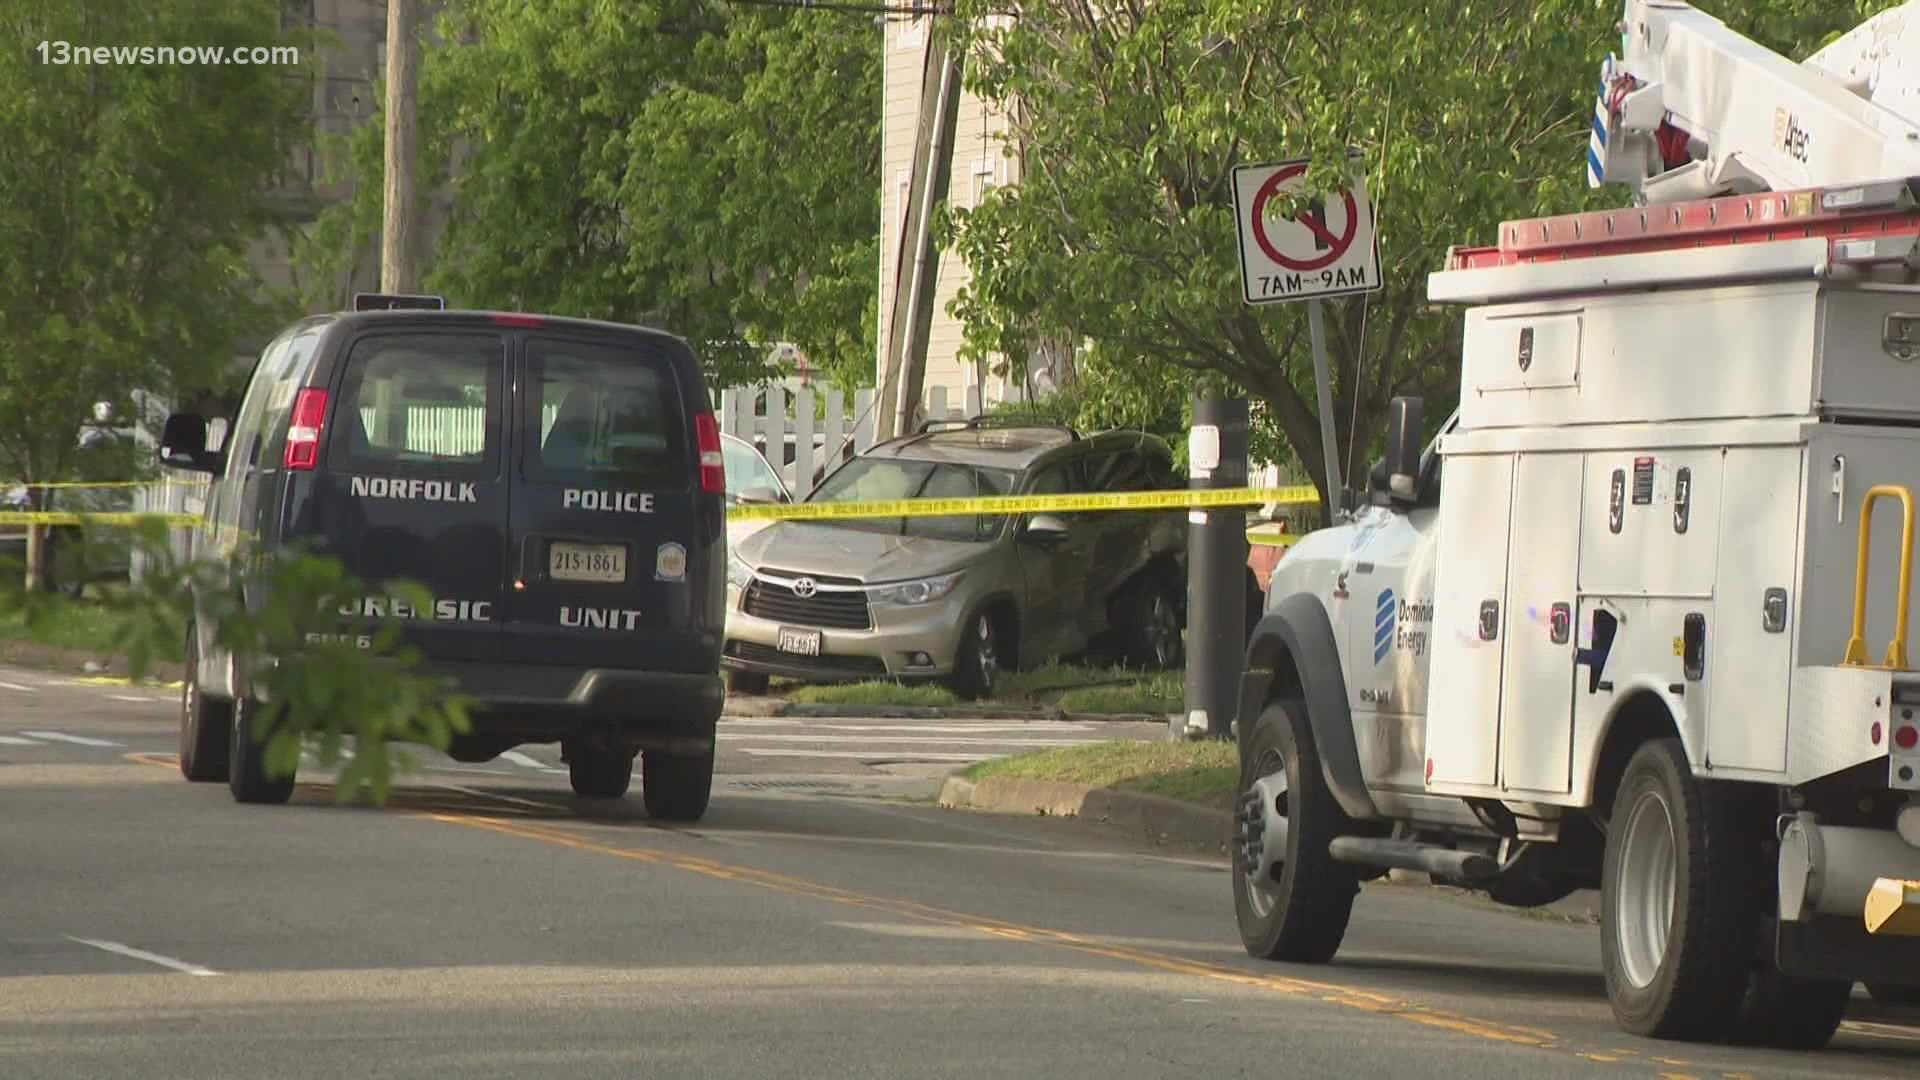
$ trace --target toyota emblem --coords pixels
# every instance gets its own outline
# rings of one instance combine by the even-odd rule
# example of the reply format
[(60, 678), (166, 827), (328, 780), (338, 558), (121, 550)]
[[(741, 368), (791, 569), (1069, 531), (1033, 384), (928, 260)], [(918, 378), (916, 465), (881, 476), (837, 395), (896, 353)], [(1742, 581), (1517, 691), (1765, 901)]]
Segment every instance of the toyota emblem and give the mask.
[(811, 577), (802, 577), (795, 580), (792, 587), (794, 595), (801, 598), (811, 598), (817, 591), (817, 584)]

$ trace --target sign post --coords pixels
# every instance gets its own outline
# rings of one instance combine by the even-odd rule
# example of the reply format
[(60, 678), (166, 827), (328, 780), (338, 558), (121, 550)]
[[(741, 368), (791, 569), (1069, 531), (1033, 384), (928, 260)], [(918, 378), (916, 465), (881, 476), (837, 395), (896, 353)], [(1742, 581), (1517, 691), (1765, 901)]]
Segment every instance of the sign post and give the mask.
[(1310, 161), (1299, 159), (1270, 164), (1237, 166), (1232, 172), (1244, 302), (1253, 306), (1304, 301), (1308, 304), (1309, 329), (1315, 370), (1317, 398), (1331, 512), (1336, 515), (1346, 509), (1332, 412), (1330, 376), (1321, 303), (1326, 298), (1376, 291), (1382, 284), (1375, 219), (1362, 176), (1356, 175), (1352, 188), (1318, 200), (1305, 212), (1293, 218), (1277, 216), (1269, 205), (1278, 197), (1299, 191)]

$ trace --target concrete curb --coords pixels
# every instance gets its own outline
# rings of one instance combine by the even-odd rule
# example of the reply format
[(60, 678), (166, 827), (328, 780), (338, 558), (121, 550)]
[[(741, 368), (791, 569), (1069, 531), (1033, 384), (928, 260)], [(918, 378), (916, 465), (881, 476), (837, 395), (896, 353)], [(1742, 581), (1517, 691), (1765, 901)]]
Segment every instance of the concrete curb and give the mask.
[[(128, 672), (127, 659), (121, 656), (43, 645), (35, 642), (10, 639), (0, 641), (0, 662), (21, 667), (93, 676), (126, 676)], [(153, 660), (148, 663), (145, 679), (165, 684), (177, 682), (183, 678), (184, 668), (179, 664)]]
[(1165, 798), (1063, 782), (992, 777), (973, 782), (956, 775), (946, 779), (938, 799), (940, 806), (1012, 814), (1072, 817), (1142, 829), (1163, 839), (1227, 852), (1232, 832), (1232, 817), (1227, 813)]
[(722, 715), (749, 717), (894, 719), (970, 719), (1042, 722), (1147, 723), (1165, 724), (1167, 717), (1159, 714), (1110, 714), (1070, 712), (1054, 709), (995, 706), (887, 706), (796, 703), (777, 698), (750, 697), (729, 695)]

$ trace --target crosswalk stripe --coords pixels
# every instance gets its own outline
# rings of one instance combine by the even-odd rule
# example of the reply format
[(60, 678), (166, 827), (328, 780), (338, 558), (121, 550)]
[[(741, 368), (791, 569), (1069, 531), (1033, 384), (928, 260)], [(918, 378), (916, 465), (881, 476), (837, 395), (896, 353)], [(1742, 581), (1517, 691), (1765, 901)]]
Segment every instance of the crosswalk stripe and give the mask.
[(32, 739), (16, 737), (12, 736), (0, 735), (0, 745), (37, 746), (44, 744)]
[(57, 732), (35, 731), (25, 731), (20, 734), (39, 739), (65, 742), (83, 745), (108, 747), (122, 745), (117, 742), (81, 736), (69, 735)]
[[(1028, 723), (1010, 722), (899, 724), (874, 724), (843, 721), (805, 724), (805, 730), (860, 732), (876, 732), (976, 734), (1028, 732), (1086, 732), (1094, 730), (1091, 724), (1068, 722), (1039, 721)], [(719, 726), (723, 729), (746, 727), (798, 727), (798, 721), (783, 721), (768, 723), (756, 719), (750, 723), (724, 719)]]
[(1104, 740), (1092, 739), (1001, 739), (952, 737), (909, 737), (863, 738), (847, 735), (754, 734), (720, 732), (719, 738), (729, 742), (824, 743), (852, 744), (866, 747), (914, 745), (957, 746), (984, 746), (1013, 749), (1025, 747), (1065, 747), (1095, 744)]
[(0, 681), (0, 688), (21, 692), (30, 693), (38, 692), (37, 688), (12, 682)]
[(996, 755), (982, 754), (904, 751), (888, 753), (868, 753), (864, 754), (848, 751), (813, 750), (793, 748), (757, 748), (747, 747), (739, 749), (741, 753), (756, 757), (826, 758), (843, 760), (876, 757), (892, 760), (971, 763), (988, 759)]
[(543, 762), (517, 751), (507, 751), (500, 757), (525, 767), (548, 772), (560, 772), (564, 770), (552, 767)]

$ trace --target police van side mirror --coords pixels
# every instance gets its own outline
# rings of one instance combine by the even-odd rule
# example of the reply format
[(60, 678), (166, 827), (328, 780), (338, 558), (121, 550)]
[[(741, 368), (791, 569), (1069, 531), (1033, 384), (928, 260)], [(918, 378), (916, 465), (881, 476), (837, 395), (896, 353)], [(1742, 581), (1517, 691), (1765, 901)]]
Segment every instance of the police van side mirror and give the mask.
[(219, 454), (207, 451), (208, 426), (205, 419), (196, 413), (169, 414), (164, 426), (158, 449), (158, 458), (163, 465), (184, 470), (212, 473), (217, 471)]
[(1396, 499), (1411, 500), (1417, 497), (1423, 421), (1423, 401), (1420, 397), (1403, 396), (1392, 399), (1389, 410), (1387, 441), (1385, 460), (1389, 493)]

